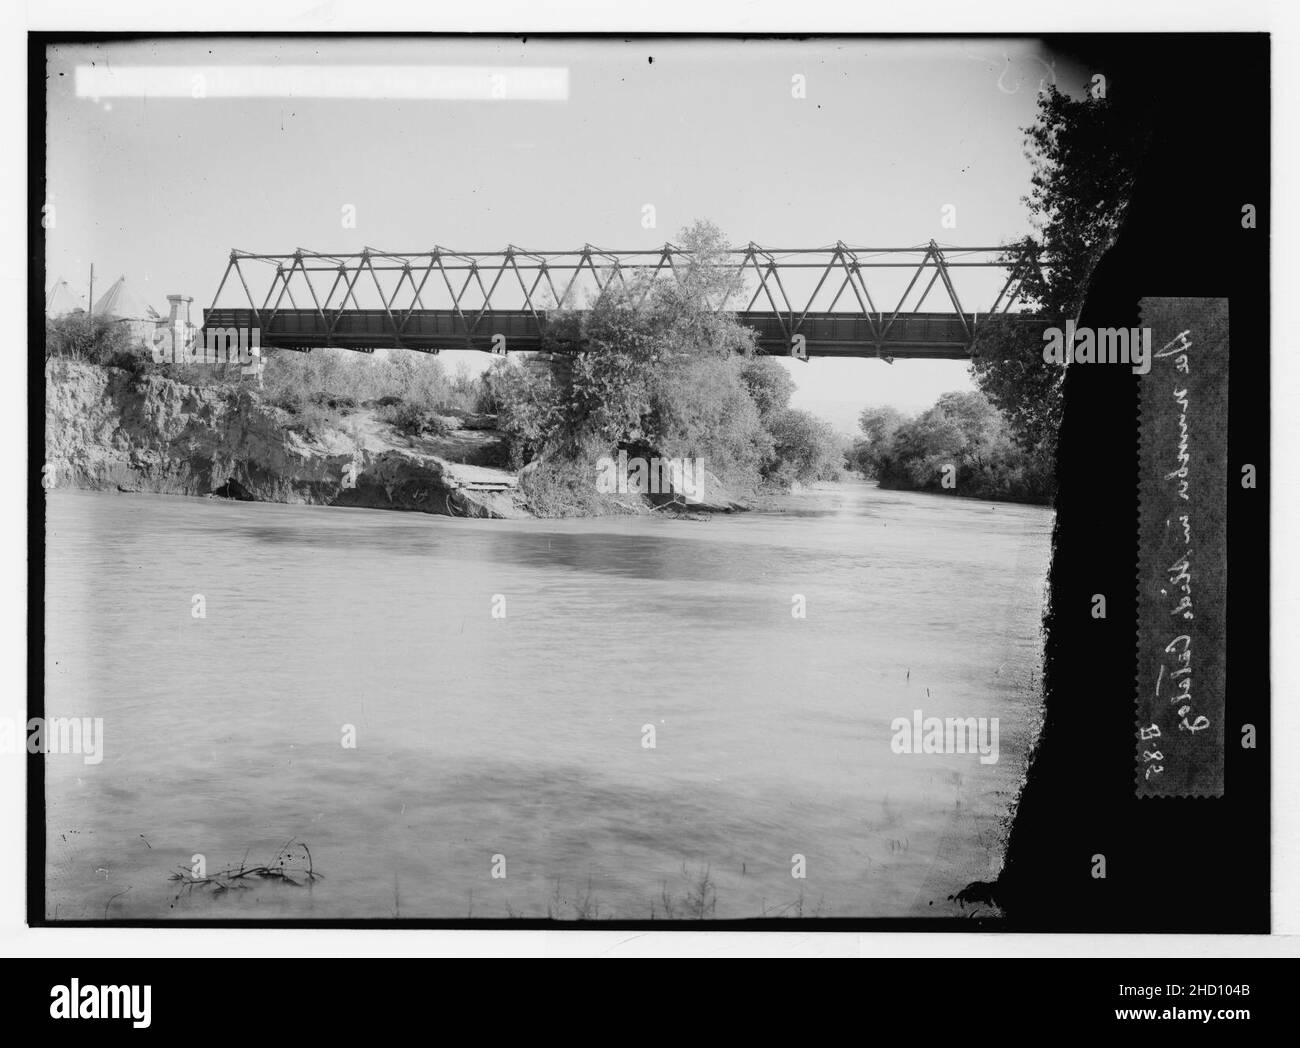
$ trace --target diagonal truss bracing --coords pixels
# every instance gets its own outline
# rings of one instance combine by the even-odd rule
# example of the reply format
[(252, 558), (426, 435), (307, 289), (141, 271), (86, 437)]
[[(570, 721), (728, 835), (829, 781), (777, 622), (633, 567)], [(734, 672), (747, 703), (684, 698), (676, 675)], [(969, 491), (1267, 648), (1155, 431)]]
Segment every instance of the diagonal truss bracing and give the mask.
[[(368, 351), (383, 345), (430, 351), (451, 347), (483, 348), (509, 326), (517, 348), (536, 348), (554, 310), (579, 309), (613, 286), (636, 293), (639, 305), (655, 280), (687, 281), (698, 261), (691, 250), (668, 243), (653, 249), (609, 250), (587, 244), (576, 250), (536, 251), (510, 245), (499, 251), (457, 251), (439, 245), (425, 252), (395, 253), (368, 248), (356, 253), (322, 253), (299, 248), (288, 255), (233, 251), (205, 323), (225, 323), (237, 315), (262, 329), (263, 343), (301, 349), (330, 344)], [(913, 344), (970, 350), (988, 317), (1033, 309), (1032, 290), (1041, 286), (1042, 268), (1033, 241), (986, 247), (941, 247), (934, 240), (914, 247), (857, 247), (841, 241), (827, 247), (778, 249), (751, 244), (711, 256), (706, 264), (732, 272), (732, 294), (716, 306), (734, 310), (761, 330), (760, 340), (773, 352), (800, 339), (828, 344), (847, 339), (865, 355), (891, 356), (895, 349)], [(218, 301), (226, 288), (242, 288), (249, 307), (219, 309)], [(827, 335), (828, 324), (848, 318), (855, 322), (850, 336)], [(925, 333), (920, 319), (943, 321), (943, 334)], [(962, 302), (992, 302), (983, 312), (968, 313)], [(253, 290), (267, 288), (259, 301)]]

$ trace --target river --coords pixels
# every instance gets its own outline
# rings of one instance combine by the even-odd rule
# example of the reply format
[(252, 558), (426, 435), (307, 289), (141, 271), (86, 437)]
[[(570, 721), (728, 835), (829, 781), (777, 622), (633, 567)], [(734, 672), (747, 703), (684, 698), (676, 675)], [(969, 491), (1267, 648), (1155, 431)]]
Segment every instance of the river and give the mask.
[[(791, 496), (762, 511), (699, 522), (650, 516), (556, 521), (480, 521), (401, 513), (55, 490), (47, 500), (46, 717), (103, 718), (103, 756), (47, 755), (47, 915), (53, 919), (406, 918), (910, 917), (956, 913), (947, 896), (1000, 866), (1005, 825), (1038, 725), (1042, 608), (1053, 514), (1044, 508), (883, 491), (849, 482)], [(998, 756), (893, 752), (891, 721), (923, 715), (1000, 718)], [(293, 883), (244, 877), (229, 889), (168, 879), (178, 866), (205, 871), (271, 861), (288, 840)], [(301, 842), (319, 879), (306, 880)]]

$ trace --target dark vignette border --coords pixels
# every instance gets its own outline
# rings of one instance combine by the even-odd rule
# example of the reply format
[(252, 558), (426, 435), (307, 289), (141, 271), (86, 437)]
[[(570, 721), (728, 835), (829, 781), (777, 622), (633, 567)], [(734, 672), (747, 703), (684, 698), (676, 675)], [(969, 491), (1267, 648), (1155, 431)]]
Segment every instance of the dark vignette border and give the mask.
[[(1109, 368), (1070, 368), (1058, 459), (1059, 495), (1047, 619), (1046, 723), (1021, 802), (999, 888), (1013, 928), (1029, 930), (1188, 932), (1267, 932), (1270, 926), (1269, 433), (1269, 284), (1270, 40), (1265, 34), (1093, 37), (1069, 42), (1080, 58), (1106, 70), (1111, 91), (1139, 91), (1153, 100), (1157, 116), (1153, 146), (1144, 160), (1118, 241), (1096, 269), (1080, 319), (1081, 326), (1139, 326), (1138, 300), (1145, 295), (1229, 298), (1228, 572), (1225, 797), (1137, 799), (1133, 794), (1132, 705), (1136, 667), (1137, 379)], [(1097, 592), (1107, 594), (1110, 618), (1093, 621), (1088, 601)], [(1240, 726), (1254, 723), (1262, 741), (1254, 751), (1240, 748)], [(1258, 489), (1242, 489), (1239, 469), (1248, 462), (1259, 469)], [(1242, 229), (1241, 208), (1249, 202), (1258, 208), (1257, 229)], [(1093, 854), (1107, 856), (1107, 879), (1091, 878)]]
[[(1137, 452), (1136, 379), (1121, 368), (1072, 368), (1067, 376), (1049, 610), (1046, 617), (1045, 724), (1010, 836), (1006, 867), (991, 891), (1008, 916), (1003, 920), (895, 919), (765, 919), (700, 922), (492, 920), (51, 921), (45, 918), (45, 783), (42, 757), (27, 756), (27, 921), (32, 927), (545, 928), (873, 931), (1267, 932), (1269, 928), (1270, 784), (1269, 578), (1269, 37), (1264, 34), (1118, 34), (1043, 38), (1107, 76), (1109, 91), (1143, 91), (1156, 106), (1155, 144), (1143, 163), (1124, 229), (1098, 268), (1079, 322), (1085, 326), (1137, 326), (1140, 296), (1227, 296), (1231, 312), (1228, 526), (1228, 740), (1225, 798), (1137, 800), (1132, 791), (1132, 708), (1134, 677)], [(46, 132), (44, 51), (49, 44), (198, 36), (186, 33), (30, 33), (28, 39), (28, 717), (44, 716), (45, 505), (41, 477), (44, 449), (43, 318)], [(1259, 749), (1234, 747), (1238, 724), (1250, 722), (1258, 728)], [(1233, 475), (1247, 461), (1258, 467), (1258, 489), (1242, 490)], [(664, 40), (662, 36), (587, 33), (537, 37)], [(1090, 596), (1106, 592), (1110, 615), (1105, 621), (1090, 618)], [(1258, 228), (1242, 230), (1239, 213), (1246, 202), (1258, 207)], [(1092, 855), (1107, 857), (1107, 879), (1092, 878)], [(321, 35), (301, 33), (221, 33), (221, 38)], [(729, 34), (681, 34), (718, 40)]]

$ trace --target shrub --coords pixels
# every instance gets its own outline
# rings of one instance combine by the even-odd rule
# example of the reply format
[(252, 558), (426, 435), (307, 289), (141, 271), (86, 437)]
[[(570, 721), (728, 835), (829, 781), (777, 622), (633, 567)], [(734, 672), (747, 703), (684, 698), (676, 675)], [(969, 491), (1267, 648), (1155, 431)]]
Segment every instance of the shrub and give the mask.
[(289, 385), (283, 385), (268, 390), (265, 396), (265, 402), (295, 415), (300, 414), (310, 402), (303, 390), (295, 386)]
[(407, 402), (381, 407), (377, 412), (377, 416), (391, 425), (400, 432), (415, 437), (429, 435), (439, 437), (447, 436), (451, 431), (450, 426), (441, 418), (419, 404)]
[(106, 366), (118, 368), (135, 375), (143, 373), (151, 359), (145, 352), (137, 348), (128, 348), (115, 351), (102, 363)]
[(397, 349), (371, 355), (333, 348), (318, 348), (307, 354), (284, 350), (273, 350), (266, 353), (263, 380), (265, 388), (272, 394), (289, 386), (309, 396), (320, 394), (324, 399), (321, 403), (336, 402), (345, 410), (367, 401), (412, 402), (431, 412), (442, 408), (449, 399), (449, 388), (441, 362), (435, 357)]
[(461, 362), (457, 368), (456, 373), (449, 383), (447, 402), (447, 407), (471, 413), (479, 413), (485, 410), (482, 406), (485, 395), (485, 389), (480, 377), (471, 376), (467, 363)]
[(318, 406), (327, 407), (332, 410), (345, 413), (356, 409), (358, 403), (354, 397), (346, 394), (333, 395), (324, 391), (317, 391), (310, 396), (311, 401)]
[(322, 438), (330, 431), (341, 426), (342, 419), (339, 413), (309, 400), (305, 400), (297, 412), (291, 415), (291, 419), (286, 428), (298, 432), (307, 437), (318, 440)]
[(524, 367), (511, 361), (497, 361), (482, 377), (485, 404), (498, 415), (498, 429), (505, 435), (511, 466), (516, 469), (537, 456), (552, 438), (560, 437), (562, 412), (561, 393), (548, 371)]
[(602, 456), (611, 455), (611, 450), (594, 437), (577, 442), (550, 448), (521, 473), (519, 487), (532, 511), (542, 517), (594, 516), (621, 511), (616, 500), (599, 493), (596, 485), (597, 463)]
[(108, 317), (78, 312), (62, 317), (46, 320), (45, 354), (47, 359), (58, 356), (104, 366), (124, 367), (135, 372), (141, 370), (146, 358), (146, 352), (132, 335), (128, 325)]
[(741, 376), (761, 416), (765, 422), (787, 408), (796, 386), (788, 371), (775, 359), (763, 355), (746, 360), (741, 372)]
[(342, 414), (320, 399), (292, 386), (283, 386), (264, 396), (264, 402), (284, 410), (289, 416), (284, 428), (314, 439), (321, 439), (329, 430), (339, 427), (342, 422)]
[[(882, 443), (871, 448), (876, 475), (881, 487), (941, 492), (979, 497), (1045, 501), (1054, 491), (1054, 476), (1050, 460), (1039, 450), (1027, 450), (1015, 440), (1008, 421), (981, 392), (943, 394), (933, 407), (915, 418), (902, 422)], [(941, 482), (947, 466), (955, 467), (957, 487), (945, 488)]]
[(741, 377), (743, 359), (732, 357), (676, 362), (673, 368), (662, 378), (653, 396), (648, 443), (668, 457), (702, 457), (705, 467), (737, 495), (752, 492), (760, 481), (762, 466), (773, 456), (773, 440), (763, 425), (758, 410)]
[(328, 432), (339, 427), (342, 421), (340, 414), (321, 405), (309, 404), (295, 418), (295, 422), (288, 427), (314, 439), (323, 438)]
[(765, 478), (783, 484), (795, 481), (803, 483), (836, 479), (842, 472), (844, 456), (842, 441), (830, 425), (806, 411), (787, 408), (775, 416), (770, 423), (773, 440), (773, 454), (764, 473)]
[(855, 442), (846, 453), (849, 468), (857, 470), (870, 479), (877, 477), (880, 456), (898, 429), (908, 419), (901, 412), (891, 406), (876, 406), (864, 408), (859, 417), (859, 427), (865, 436)]

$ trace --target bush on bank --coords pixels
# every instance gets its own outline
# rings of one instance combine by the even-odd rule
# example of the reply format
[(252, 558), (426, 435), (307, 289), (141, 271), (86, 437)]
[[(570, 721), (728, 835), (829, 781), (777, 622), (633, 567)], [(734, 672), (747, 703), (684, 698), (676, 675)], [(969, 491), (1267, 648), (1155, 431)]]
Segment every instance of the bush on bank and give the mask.
[(45, 326), (45, 358), (62, 358), (137, 371), (141, 368), (144, 359), (134, 347), (130, 331), (126, 325), (105, 316), (77, 312), (58, 318), (47, 318)]
[(1016, 440), (1007, 420), (982, 392), (944, 393), (932, 407), (910, 419), (891, 408), (867, 408), (859, 418), (863, 436), (849, 452), (850, 465), (869, 477), (874, 477), (882, 488), (923, 491), (1013, 501), (1048, 502), (1054, 490), (1054, 471), (1050, 458), (1039, 449), (1028, 449)]

